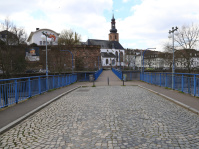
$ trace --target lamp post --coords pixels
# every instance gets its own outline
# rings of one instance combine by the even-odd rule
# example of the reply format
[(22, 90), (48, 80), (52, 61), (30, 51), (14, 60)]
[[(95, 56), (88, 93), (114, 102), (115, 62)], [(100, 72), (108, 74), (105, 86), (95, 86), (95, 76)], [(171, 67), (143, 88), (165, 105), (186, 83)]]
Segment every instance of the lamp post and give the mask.
[(142, 78), (144, 81), (144, 56), (145, 52), (150, 49), (157, 49), (155, 48), (148, 48), (144, 50), (143, 55), (143, 65), (142, 69), (143, 69), (142, 71), (143, 75), (142, 74), (143, 78)]
[(44, 33), (46, 32), (42, 32), (43, 35), (41, 35), (42, 40), (44, 41), (45, 39), (46, 45), (46, 90), (48, 90), (48, 67), (47, 54), (47, 42), (52, 40), (50, 38), (46, 38), (50, 36), (46, 33), (48, 32)]
[(41, 35), (42, 40), (44, 41), (45, 39), (46, 45), (46, 76), (48, 76), (48, 67), (47, 54), (47, 42), (49, 41), (50, 43), (51, 39), (47, 37), (49, 37), (49, 36), (46, 31), (46, 33), (44, 32), (42, 32), (43, 35)]
[(175, 70), (175, 64), (174, 53), (174, 33), (176, 30), (176, 34), (175, 35), (178, 35), (178, 31), (177, 33), (178, 27), (174, 28), (173, 26), (172, 29), (173, 30), (169, 30), (169, 34), (173, 34), (168, 36), (170, 38), (172, 38), (173, 42), (172, 40), (173, 46), (173, 62), (172, 67), (173, 65), (172, 70), (172, 89), (174, 89), (174, 80), (175, 74), (174, 76)]

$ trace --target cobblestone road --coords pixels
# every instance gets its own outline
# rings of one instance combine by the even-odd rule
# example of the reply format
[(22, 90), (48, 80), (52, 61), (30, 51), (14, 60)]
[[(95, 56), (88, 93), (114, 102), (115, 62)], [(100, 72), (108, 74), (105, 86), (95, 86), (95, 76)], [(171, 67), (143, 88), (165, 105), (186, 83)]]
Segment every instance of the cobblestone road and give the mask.
[(83, 148), (112, 148), (116, 149), (129, 148), (192, 148), (199, 148), (199, 116), (184, 109), (176, 105), (157, 95), (136, 86), (110, 86), (106, 87), (89, 87), (81, 88), (61, 98), (8, 131), (0, 136), (0, 148), (53, 148)]

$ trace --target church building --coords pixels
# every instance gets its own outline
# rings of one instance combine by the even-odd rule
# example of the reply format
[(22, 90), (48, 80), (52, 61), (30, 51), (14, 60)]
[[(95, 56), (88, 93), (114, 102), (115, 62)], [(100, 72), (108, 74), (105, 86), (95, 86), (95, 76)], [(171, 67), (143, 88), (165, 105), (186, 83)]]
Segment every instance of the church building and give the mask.
[(101, 53), (101, 63), (103, 68), (109, 68), (113, 66), (123, 66), (125, 65), (124, 60), (125, 51), (123, 47), (119, 42), (119, 34), (117, 32), (115, 19), (113, 14), (111, 21), (111, 26), (110, 33), (108, 35), (109, 40), (104, 40), (90, 39), (89, 38), (85, 44), (88, 45), (100, 45), (101, 47), (100, 51)]

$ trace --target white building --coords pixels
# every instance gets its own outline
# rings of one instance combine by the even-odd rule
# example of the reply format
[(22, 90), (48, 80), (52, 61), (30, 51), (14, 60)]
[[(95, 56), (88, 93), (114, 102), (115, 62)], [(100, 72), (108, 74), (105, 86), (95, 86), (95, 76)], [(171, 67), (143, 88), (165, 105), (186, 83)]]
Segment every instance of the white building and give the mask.
[(114, 14), (111, 20), (111, 27), (109, 35), (109, 40), (104, 40), (88, 39), (86, 43), (83, 44), (90, 45), (100, 45), (101, 47), (100, 52), (101, 50), (101, 61), (102, 67), (119, 66), (125, 66), (125, 61), (124, 63), (125, 57), (125, 51), (123, 47), (119, 42), (119, 33), (117, 33), (117, 30), (115, 26), (115, 21)]
[(50, 29), (42, 29), (36, 28), (36, 31), (35, 32), (31, 32), (27, 40), (28, 43), (31, 44), (35, 43), (36, 44), (42, 46), (42, 45), (45, 46), (46, 44), (46, 41), (43, 41), (41, 37), (42, 34), (43, 36), (42, 32), (46, 33), (50, 36), (47, 38), (51, 38), (51, 41), (49, 42), (47, 42), (48, 45), (58, 45), (58, 43), (59, 33), (56, 32)]

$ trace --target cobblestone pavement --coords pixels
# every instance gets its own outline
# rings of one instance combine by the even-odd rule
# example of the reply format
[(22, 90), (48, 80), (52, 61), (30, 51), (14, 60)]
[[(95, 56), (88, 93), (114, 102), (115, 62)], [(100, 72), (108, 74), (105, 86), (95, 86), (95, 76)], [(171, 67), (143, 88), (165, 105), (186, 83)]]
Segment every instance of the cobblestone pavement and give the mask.
[(159, 96), (136, 86), (111, 86), (105, 87), (101, 86), (99, 87), (84, 87), (72, 92), (56, 101), (0, 136), (0, 148), (53, 148), (83, 148), (112, 148), (116, 149), (129, 148), (182, 148), (199, 148), (199, 116), (186, 110)]

